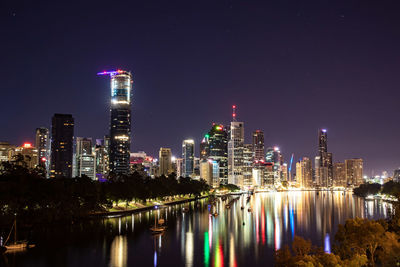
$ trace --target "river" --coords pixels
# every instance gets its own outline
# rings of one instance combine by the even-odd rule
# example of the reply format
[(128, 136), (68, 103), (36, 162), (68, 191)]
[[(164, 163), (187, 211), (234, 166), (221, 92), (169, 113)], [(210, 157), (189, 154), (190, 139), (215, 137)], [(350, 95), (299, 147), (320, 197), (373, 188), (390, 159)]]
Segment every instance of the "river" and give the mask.
[[(136, 266), (211, 266), (219, 267), (228, 266), (269, 266), (273, 264), (274, 251), (291, 242), (295, 234), (311, 240), (314, 244), (322, 247), (329, 253), (338, 224), (343, 224), (346, 219), (357, 217), (374, 219), (385, 218), (390, 204), (380, 201), (366, 201), (348, 192), (302, 192), (255, 193), (247, 204), (247, 196), (243, 196), (232, 205), (230, 209), (225, 208), (228, 201), (219, 200), (211, 212), (218, 211), (218, 217), (211, 216), (207, 200), (202, 200), (197, 203), (181, 204), (121, 217), (89, 220), (69, 226), (56, 226), (38, 230), (30, 235), (37, 246), (25, 252), (3, 255), (0, 262), (5, 266), (66, 266), (70, 267), (83, 266), (111, 266), (115, 267)], [(161, 236), (152, 236), (148, 228), (154, 225), (155, 216), (166, 220), (169, 229)], [(182, 207), (190, 207), (187, 213), (182, 212)]]

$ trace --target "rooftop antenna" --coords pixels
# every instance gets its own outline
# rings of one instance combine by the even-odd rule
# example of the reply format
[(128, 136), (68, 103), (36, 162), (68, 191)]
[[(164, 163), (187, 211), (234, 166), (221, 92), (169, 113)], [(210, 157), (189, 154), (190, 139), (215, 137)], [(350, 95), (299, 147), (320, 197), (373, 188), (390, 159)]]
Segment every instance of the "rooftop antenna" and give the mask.
[(232, 108), (232, 118), (235, 123), (236, 121), (236, 105), (233, 105)]

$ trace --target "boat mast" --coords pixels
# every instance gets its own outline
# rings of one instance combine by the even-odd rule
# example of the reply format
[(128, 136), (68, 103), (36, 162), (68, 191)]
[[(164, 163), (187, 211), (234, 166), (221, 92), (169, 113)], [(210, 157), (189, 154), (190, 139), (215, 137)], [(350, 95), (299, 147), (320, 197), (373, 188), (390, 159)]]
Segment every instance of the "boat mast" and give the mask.
[(15, 228), (14, 231), (15, 229), (14, 234), (14, 244), (18, 243), (17, 242), (17, 227), (16, 218), (17, 214), (15, 212), (15, 216), (14, 225)]

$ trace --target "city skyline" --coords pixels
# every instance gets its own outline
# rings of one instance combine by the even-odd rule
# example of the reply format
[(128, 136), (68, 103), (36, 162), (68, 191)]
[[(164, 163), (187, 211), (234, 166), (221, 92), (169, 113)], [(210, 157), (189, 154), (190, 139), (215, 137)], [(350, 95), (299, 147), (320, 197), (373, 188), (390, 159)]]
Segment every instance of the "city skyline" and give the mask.
[[(125, 69), (133, 72), (134, 86), (132, 112), (132, 152), (143, 150), (156, 157), (160, 147), (171, 147), (173, 155), (180, 156), (182, 139), (195, 139), (196, 148), (212, 122), (228, 125), (230, 121), (230, 105), (238, 105), (238, 119), (246, 124), (245, 143), (250, 143), (252, 131), (259, 129), (265, 132), (265, 147), (278, 145), (287, 160), (293, 152), (297, 161), (303, 157), (314, 158), (317, 129), (326, 128), (329, 132), (329, 149), (335, 162), (351, 158), (363, 158), (366, 174), (380, 174), (384, 169), (390, 173), (400, 165), (400, 145), (397, 141), (398, 126), (391, 122), (396, 120), (398, 113), (396, 103), (398, 82), (395, 70), (400, 68), (397, 48), (400, 39), (394, 27), (387, 25), (399, 25), (399, 19), (388, 3), (377, 10), (372, 3), (356, 7), (350, 3), (344, 6), (333, 3), (327, 6), (307, 4), (283, 12), (285, 4), (246, 4), (233, 1), (229, 4), (198, 3), (192, 7), (181, 3), (178, 7), (161, 3), (158, 10), (146, 5), (131, 4), (122, 10), (119, 3), (110, 8), (97, 4), (94, 13), (90, 12), (92, 5), (85, 3), (78, 8), (73, 3), (64, 10), (56, 9), (51, 5), (31, 5), (6, 4), (7, 14), (4, 18), (5, 42), (0, 45), (6, 53), (1, 71), (4, 82), (1, 86), (6, 101), (0, 108), (0, 113), (9, 115), (1, 118), (0, 140), (18, 145), (35, 141), (34, 130), (39, 127), (50, 128), (50, 118), (55, 113), (72, 114), (75, 119), (75, 136), (102, 138), (108, 131), (109, 92), (108, 83), (96, 76), (96, 72), (113, 68)], [(133, 37), (128, 37), (125, 44), (110, 44), (108, 33), (125, 31), (130, 26)], [(108, 8), (133, 13), (116, 21)], [(28, 112), (14, 106), (17, 99), (22, 106), (44, 102)], [(81, 26), (79, 31), (68, 31), (70, 23)], [(174, 124), (184, 127), (168, 127), (172, 118)], [(95, 32), (93, 37), (86, 36), (85, 32)], [(59, 27), (67, 29), (63, 33), (56, 31)], [(88, 16), (90, 22), (83, 18), (81, 12)], [(146, 35), (147, 30), (152, 30), (153, 36)], [(77, 19), (70, 22), (70, 13)], [(136, 27), (138, 20), (145, 27)], [(327, 33), (320, 32), (322, 24)], [(166, 113), (170, 121), (162, 119)], [(195, 99), (185, 103), (184, 98)], [(28, 27), (31, 22), (38, 27)], [(245, 37), (246, 43), (239, 41)], [(220, 38), (215, 41), (214, 34)]]

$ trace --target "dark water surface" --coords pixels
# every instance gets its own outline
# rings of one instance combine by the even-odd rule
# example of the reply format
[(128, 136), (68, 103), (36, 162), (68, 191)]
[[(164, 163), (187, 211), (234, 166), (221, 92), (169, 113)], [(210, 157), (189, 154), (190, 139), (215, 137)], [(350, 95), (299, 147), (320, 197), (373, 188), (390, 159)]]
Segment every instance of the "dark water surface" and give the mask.
[[(377, 219), (386, 217), (388, 204), (380, 201), (366, 201), (349, 193), (332, 192), (280, 192), (278, 193), (257, 193), (252, 196), (250, 202), (246, 203), (246, 196), (242, 196), (229, 210), (225, 206), (228, 201), (219, 200), (216, 208), (220, 216), (214, 217), (210, 215), (207, 200), (202, 200), (197, 203), (184, 204), (122, 217), (98, 219), (69, 226), (56, 226), (51, 228), (38, 230), (32, 235), (37, 247), (21, 253), (3, 255), (0, 264), (7, 266), (137, 266), (267, 266), (273, 265), (273, 252), (291, 242), (296, 234), (312, 240), (313, 244), (321, 246), (329, 252), (338, 223), (344, 223), (346, 219), (356, 217)], [(154, 223), (155, 216), (166, 219), (168, 230), (161, 236), (152, 236), (149, 229)], [(189, 212), (183, 214), (182, 207), (189, 207)], [(242, 211), (241, 205), (246, 206)], [(247, 211), (250, 206), (251, 212)]]

